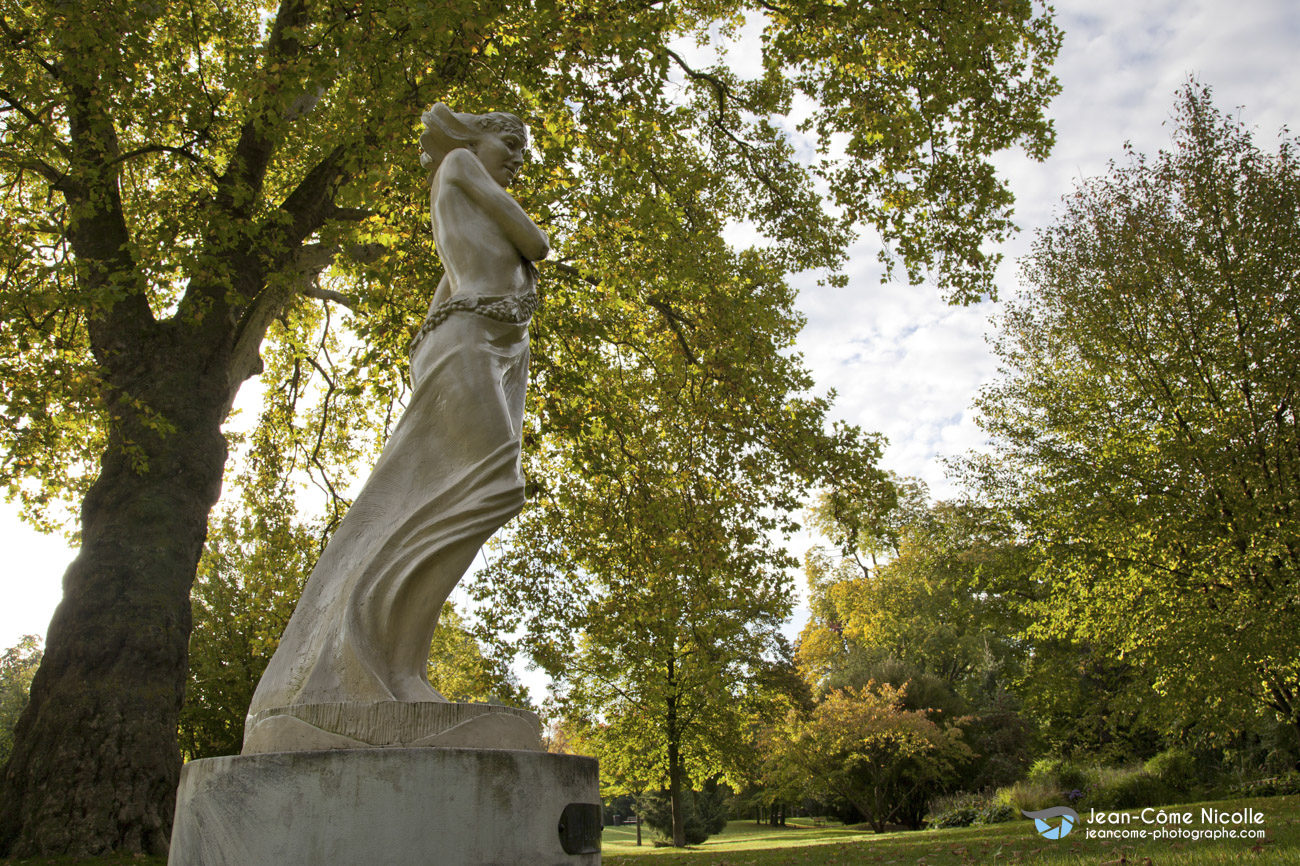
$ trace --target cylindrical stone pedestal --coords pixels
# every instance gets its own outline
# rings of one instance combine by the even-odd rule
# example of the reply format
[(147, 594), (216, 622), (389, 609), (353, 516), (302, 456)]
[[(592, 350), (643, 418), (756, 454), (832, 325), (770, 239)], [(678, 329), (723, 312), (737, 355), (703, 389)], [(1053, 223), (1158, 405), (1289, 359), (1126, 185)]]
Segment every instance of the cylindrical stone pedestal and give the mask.
[(383, 748), (255, 754), (198, 760), (182, 767), (168, 866), (489, 866), (598, 866), (601, 819), (596, 759), (531, 751), (443, 748)]

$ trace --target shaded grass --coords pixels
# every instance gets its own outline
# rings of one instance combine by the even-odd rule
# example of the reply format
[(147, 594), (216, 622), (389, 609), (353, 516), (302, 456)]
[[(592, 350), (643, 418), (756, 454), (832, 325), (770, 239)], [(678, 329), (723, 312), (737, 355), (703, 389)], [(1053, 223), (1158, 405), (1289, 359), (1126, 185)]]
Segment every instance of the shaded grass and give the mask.
[[(700, 846), (695, 846), (689, 851), (736, 850), (795, 847), (842, 842), (848, 839), (875, 837), (871, 831), (848, 829), (838, 826), (818, 828), (798, 825), (782, 828), (745, 820), (730, 822), (723, 833), (711, 838)], [(624, 854), (650, 854), (662, 856), (674, 853), (671, 849), (657, 849), (653, 847), (654, 833), (647, 827), (643, 827), (644, 846), (639, 849), (635, 846), (635, 826), (605, 827), (602, 836), (602, 849), (605, 856)]]
[[(1194, 864), (1300, 864), (1300, 796), (1219, 800), (1213, 807), (1231, 812), (1250, 806), (1263, 813), (1268, 840), (1262, 843), (1236, 839), (1191, 841), (1097, 840), (1084, 838), (1082, 826), (1062, 841), (1041, 840), (1027, 820), (993, 826), (877, 835), (866, 829), (800, 826), (776, 828), (747, 821), (732, 821), (723, 833), (687, 851), (652, 847), (651, 833), (644, 827), (645, 847), (636, 848), (634, 826), (606, 828), (603, 837), (603, 866), (855, 866), (861, 864), (944, 866), (1039, 864), (1046, 866), (1190, 866)], [(108, 858), (83, 859), (42, 857), (0, 861), (5, 866), (166, 866), (166, 858), (121, 855)], [(1178, 805), (1178, 811), (1192, 810), (1199, 817), (1200, 804)], [(271, 864), (238, 864), (242, 866), (275, 866)]]
[[(605, 834), (603, 866), (639, 866), (643, 858), (655, 858), (643, 866), (839, 866), (851, 864), (917, 864), (921, 866), (965, 866), (969, 864), (1043, 864), (1047, 866), (1124, 866), (1185, 866), (1189, 864), (1300, 864), (1300, 796), (1238, 799), (1214, 802), (1214, 808), (1231, 812), (1250, 806), (1263, 813), (1267, 840), (1105, 840), (1085, 838), (1082, 825), (1063, 841), (1042, 840), (1027, 819), (994, 826), (878, 835), (848, 828), (787, 829), (760, 827), (748, 821), (730, 823), (725, 832), (688, 851), (634, 847), (634, 831), (629, 844), (622, 828), (609, 828)], [(1193, 811), (1199, 819), (1202, 804), (1178, 805), (1178, 811)], [(1208, 829), (1214, 826), (1193, 822), (1190, 829)], [(1135, 822), (1129, 828), (1150, 826)]]

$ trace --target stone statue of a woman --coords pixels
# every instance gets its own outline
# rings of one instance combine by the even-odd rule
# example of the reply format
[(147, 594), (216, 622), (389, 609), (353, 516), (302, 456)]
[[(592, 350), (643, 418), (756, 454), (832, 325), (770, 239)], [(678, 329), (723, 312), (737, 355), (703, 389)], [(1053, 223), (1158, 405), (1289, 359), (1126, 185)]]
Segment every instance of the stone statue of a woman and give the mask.
[(254, 695), (247, 721), (243, 753), (397, 745), (467, 745), (506, 748), (536, 748), (536, 720), (527, 712), (489, 705), (448, 703), (428, 684), (425, 665), (440, 609), (484, 542), (522, 509), (521, 428), (528, 371), (528, 324), (536, 303), (534, 262), (548, 256), (549, 240), (505, 190), (522, 163), (527, 132), (518, 118), (505, 113), (457, 114), (440, 103), (424, 114), (421, 161), (431, 172), (431, 219), (435, 243), (445, 269), (425, 322), (411, 347), (413, 396), (371, 474), (316, 565), (281, 642)]

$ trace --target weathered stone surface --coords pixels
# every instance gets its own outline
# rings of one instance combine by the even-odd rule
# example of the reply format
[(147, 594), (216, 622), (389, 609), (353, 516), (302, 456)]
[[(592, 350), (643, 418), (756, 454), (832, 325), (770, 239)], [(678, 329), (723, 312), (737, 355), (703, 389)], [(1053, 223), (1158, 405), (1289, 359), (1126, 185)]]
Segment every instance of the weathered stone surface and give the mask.
[(304, 750), (351, 749), (375, 747), (444, 747), (541, 750), (540, 719), (531, 711), (500, 705), (477, 703), (463, 703), (382, 701), (367, 703), (300, 704), (263, 709), (247, 719), (243, 754)]
[(486, 540), (524, 507), (521, 441), (529, 358), (528, 324), (537, 302), (535, 262), (548, 256), (549, 240), (505, 189), (522, 163), (527, 130), (512, 114), (458, 115), (440, 103), (425, 114), (422, 163), (431, 170), (431, 224), (444, 272), (412, 350), (412, 397), (368, 479), (322, 553), (251, 703), (244, 753), (381, 745), (472, 745), (493, 748), (537, 748), (537, 742), (510, 713), (412, 733), (408, 730), (369, 732), (350, 723), (357, 719), (386, 723), (387, 716), (341, 711), (340, 726), (310, 720), (310, 707), (347, 707), (403, 702), (418, 706), (445, 701), (426, 680), (429, 648), (442, 606)]
[(528, 751), (444, 748), (390, 749), (303, 751), (206, 759), (185, 764), (180, 781), (169, 866), (410, 866), (415, 863), (442, 866), (599, 866), (598, 827), (573, 826), (576, 816), (599, 814), (598, 768), (595, 759)]

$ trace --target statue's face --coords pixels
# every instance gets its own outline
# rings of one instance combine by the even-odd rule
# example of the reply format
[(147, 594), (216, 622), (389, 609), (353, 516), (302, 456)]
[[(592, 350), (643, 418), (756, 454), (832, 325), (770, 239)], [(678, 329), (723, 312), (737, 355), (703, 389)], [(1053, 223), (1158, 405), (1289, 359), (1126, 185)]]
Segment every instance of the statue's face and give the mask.
[(525, 141), (521, 134), (514, 132), (486, 131), (476, 145), (475, 152), (491, 177), (504, 188), (508, 186), (523, 163)]

